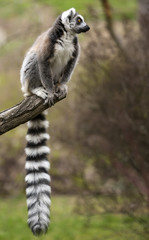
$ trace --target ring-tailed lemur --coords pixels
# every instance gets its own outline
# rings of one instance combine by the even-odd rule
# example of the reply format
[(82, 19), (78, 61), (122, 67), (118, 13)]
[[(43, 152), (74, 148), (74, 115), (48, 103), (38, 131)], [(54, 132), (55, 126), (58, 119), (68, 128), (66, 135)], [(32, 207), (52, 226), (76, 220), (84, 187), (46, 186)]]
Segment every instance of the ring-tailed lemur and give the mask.
[[(66, 84), (70, 78), (77, 61), (79, 53), (79, 46), (76, 34), (88, 31), (89, 27), (84, 21), (83, 17), (77, 13), (75, 9), (71, 8), (61, 14), (51, 28), (39, 36), (27, 53), (21, 68), (21, 77), (22, 91), (24, 92), (24, 96), (28, 96), (34, 94), (44, 99), (46, 103), (53, 104), (53, 98), (54, 94), (58, 94), (60, 97), (67, 93), (67, 88)], [(27, 142), (27, 145), (25, 149), (26, 155), (26, 179), (25, 177), (26, 185), (26, 191), (28, 211), (28, 223), (34, 235), (38, 235), (46, 232), (49, 224), (49, 219), (50, 195), (51, 191), (50, 184), (50, 177), (48, 173), (50, 167), (48, 162), (47, 155), (50, 151), (46, 144), (46, 140), (50, 138), (46, 131), (47, 126), (48, 128), (48, 123), (45, 118), (45, 114), (41, 113), (35, 118), (28, 122), (28, 130), (26, 138)]]

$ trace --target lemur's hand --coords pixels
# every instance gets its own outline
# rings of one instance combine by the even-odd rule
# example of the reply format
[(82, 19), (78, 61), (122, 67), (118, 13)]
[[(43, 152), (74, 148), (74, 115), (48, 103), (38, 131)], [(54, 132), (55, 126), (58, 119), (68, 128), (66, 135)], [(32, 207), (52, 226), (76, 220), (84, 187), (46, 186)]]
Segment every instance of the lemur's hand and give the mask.
[(54, 104), (54, 100), (53, 102), (54, 94), (53, 92), (47, 92), (47, 95), (44, 103), (47, 104), (48, 102), (49, 106), (55, 105)]
[(60, 84), (56, 86), (55, 90), (55, 94), (59, 99), (63, 99), (67, 94), (68, 92), (68, 88), (66, 84)]

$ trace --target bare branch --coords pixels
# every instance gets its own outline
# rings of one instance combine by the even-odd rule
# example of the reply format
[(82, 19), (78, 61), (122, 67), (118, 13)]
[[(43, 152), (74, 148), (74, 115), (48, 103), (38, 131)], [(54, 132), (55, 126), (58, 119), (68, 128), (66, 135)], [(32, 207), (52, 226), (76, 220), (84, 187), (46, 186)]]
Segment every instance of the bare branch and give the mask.
[(107, 29), (108, 29), (111, 36), (115, 42), (117, 46), (125, 58), (129, 59), (129, 57), (126, 51), (126, 50), (123, 45), (119, 38), (116, 34), (114, 30), (113, 24), (112, 11), (111, 7), (108, 1), (109, 0), (100, 0), (103, 7), (104, 12), (107, 24)]
[[(2, 112), (0, 112), (0, 135), (1, 135), (14, 128), (28, 121), (33, 118), (39, 114), (43, 111), (50, 107), (52, 107), (47, 104), (44, 104), (44, 103), (43, 99), (40, 98), (35, 95), (31, 95), (25, 99), (20, 103), (13, 107), (6, 110)], [(62, 98), (58, 98), (57, 96), (54, 96), (54, 104), (59, 101), (63, 99)], [(64, 99), (66, 96), (65, 94)]]
[(149, 9), (149, 1), (145, 0), (139, 0), (138, 3), (139, 3), (138, 6), (138, 14), (139, 12), (138, 16), (139, 16), (140, 29), (142, 32), (142, 36), (147, 44), (148, 47), (149, 31), (149, 27), (148, 29), (149, 21), (149, 13), (148, 15)]

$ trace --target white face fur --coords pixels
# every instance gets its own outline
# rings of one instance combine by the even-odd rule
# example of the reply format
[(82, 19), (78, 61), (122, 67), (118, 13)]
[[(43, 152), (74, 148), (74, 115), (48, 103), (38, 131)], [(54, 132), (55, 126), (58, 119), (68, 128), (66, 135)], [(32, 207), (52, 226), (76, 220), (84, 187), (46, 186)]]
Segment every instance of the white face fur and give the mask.
[(85, 22), (83, 17), (77, 13), (75, 9), (73, 8), (70, 9), (62, 13), (61, 18), (62, 22), (64, 25), (67, 31), (71, 31), (70, 32), (79, 34), (79, 33), (88, 31), (90, 29), (88, 25)]

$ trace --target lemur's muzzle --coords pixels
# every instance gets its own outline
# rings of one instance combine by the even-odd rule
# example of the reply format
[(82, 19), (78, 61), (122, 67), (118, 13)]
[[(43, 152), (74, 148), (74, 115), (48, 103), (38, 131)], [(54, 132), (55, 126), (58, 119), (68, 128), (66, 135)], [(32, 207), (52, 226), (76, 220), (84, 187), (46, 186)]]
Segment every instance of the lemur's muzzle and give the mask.
[(86, 24), (84, 28), (83, 26), (82, 32), (86, 32), (90, 30), (90, 27), (87, 25)]

